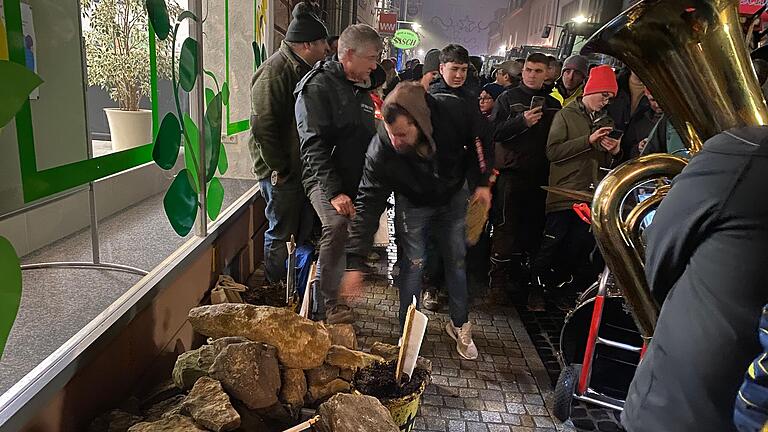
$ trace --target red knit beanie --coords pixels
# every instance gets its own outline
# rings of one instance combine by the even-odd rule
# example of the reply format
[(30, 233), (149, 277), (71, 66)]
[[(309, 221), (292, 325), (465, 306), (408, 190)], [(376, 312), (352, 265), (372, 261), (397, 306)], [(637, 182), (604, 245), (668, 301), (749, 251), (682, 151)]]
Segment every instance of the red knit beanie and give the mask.
[(602, 65), (593, 68), (590, 72), (590, 75), (584, 88), (583, 95), (586, 96), (591, 94), (602, 93), (606, 92), (611, 93), (615, 96), (618, 91), (618, 86), (615, 74), (612, 68), (607, 65)]

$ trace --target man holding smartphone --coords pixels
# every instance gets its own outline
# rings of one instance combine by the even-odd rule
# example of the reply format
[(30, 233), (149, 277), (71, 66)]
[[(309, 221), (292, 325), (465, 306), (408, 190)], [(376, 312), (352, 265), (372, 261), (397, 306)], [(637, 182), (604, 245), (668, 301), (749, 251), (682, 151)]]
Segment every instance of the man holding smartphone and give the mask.
[[(546, 147), (546, 154), (551, 163), (549, 181), (550, 186), (587, 192), (597, 185), (602, 177), (600, 169), (614, 167), (621, 159), (621, 141), (622, 131), (612, 128), (613, 122), (604, 110), (618, 90), (615, 74), (610, 66), (604, 65), (593, 69), (584, 88), (584, 95), (555, 114)], [(543, 292), (544, 286), (551, 286), (572, 276), (575, 288), (593, 282), (602, 267), (601, 263), (590, 263), (589, 256), (596, 244), (588, 224), (581, 220), (572, 207), (580, 201), (550, 192), (546, 202), (546, 224), (541, 245), (533, 266), (533, 281), (536, 291)], [(558, 307), (565, 308), (567, 304), (559, 300)]]
[(553, 117), (560, 108), (560, 103), (543, 88), (550, 61), (545, 54), (534, 53), (527, 58), (523, 66), (521, 83), (517, 87), (506, 90), (497, 100), (490, 118), (496, 127), (495, 168), (499, 170), (491, 215), (494, 226), (491, 251), (491, 283), (494, 288), (506, 289), (511, 280), (513, 294), (523, 294), (522, 288), (529, 282), (526, 262), (535, 254), (544, 224), (544, 206), (546, 194), (540, 187), (548, 184), (549, 163), (545, 153), (546, 143)]

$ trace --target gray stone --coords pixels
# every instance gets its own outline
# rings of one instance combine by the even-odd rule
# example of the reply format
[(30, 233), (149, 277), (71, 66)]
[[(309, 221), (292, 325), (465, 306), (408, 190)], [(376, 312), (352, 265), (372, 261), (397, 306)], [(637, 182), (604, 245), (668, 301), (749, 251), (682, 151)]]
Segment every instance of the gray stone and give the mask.
[(304, 398), (307, 392), (307, 381), (303, 370), (299, 369), (285, 369), (282, 373), (282, 386), (280, 392), (280, 402), (290, 405), (291, 410), (295, 413), (303, 407), (304, 402)]
[(199, 377), (207, 376), (209, 368), (213, 363), (216, 357), (216, 353), (212, 345), (204, 345), (197, 349), (185, 352), (178, 357), (172, 373), (173, 381), (178, 388), (185, 390), (190, 390)]
[(172, 415), (153, 422), (145, 422), (139, 423), (131, 427), (127, 432), (206, 432), (206, 429), (201, 428), (194, 423), (189, 417), (178, 415)]
[(196, 332), (208, 336), (218, 338), (230, 336), (241, 336), (255, 342), (262, 342), (276, 347), (281, 364), (288, 368), (305, 370), (318, 367), (324, 362), (331, 344), (330, 336), (323, 325), (301, 317), (297, 314), (286, 309), (266, 306), (255, 306), (247, 304), (234, 304), (229, 303), (193, 308), (189, 314), (189, 320)]
[(252, 342), (252, 341), (246, 338), (242, 337), (222, 337), (224, 338), (212, 339), (212, 338), (208, 340), (209, 344), (215, 349), (216, 354), (220, 353), (223, 348), (230, 344)]
[(227, 345), (216, 358), (209, 372), (211, 377), (218, 380), (229, 395), (244, 402), (249, 408), (254, 409), (269, 407), (278, 401), (278, 395), (281, 385), (279, 368), (275, 348), (265, 344), (252, 342)]
[(372, 432), (398, 432), (399, 428), (394, 422), (388, 410), (376, 399), (369, 396), (359, 395), (337, 394), (318, 408), (320, 419), (315, 427), (321, 432), (357, 432), (361, 431)]
[(88, 430), (90, 432), (125, 432), (132, 426), (143, 421), (143, 417), (138, 416), (122, 410), (112, 410), (96, 418), (91, 424)]
[(339, 377), (340, 369), (337, 367), (329, 365), (324, 363), (323, 365), (317, 368), (306, 371), (307, 386), (317, 386), (326, 384)]
[(333, 345), (328, 352), (326, 363), (340, 368), (341, 369), (350, 369), (354, 370), (367, 367), (377, 362), (381, 362), (385, 361), (382, 357), (364, 352), (351, 350), (343, 346), (337, 345)]
[(353, 324), (343, 324), (331, 325), (325, 324), (330, 336), (332, 345), (341, 345), (353, 350), (358, 350), (358, 343)]
[(239, 415), (232, 405), (228, 396), (224, 391), (220, 382), (208, 377), (201, 377), (195, 384), (186, 399), (182, 405), (182, 412), (189, 415), (194, 419), (196, 423), (214, 432), (231, 431), (237, 429), (240, 425), (241, 420)]
[(147, 409), (144, 414), (145, 420), (149, 422), (152, 422), (171, 415), (180, 414), (181, 406), (186, 397), (182, 394), (170, 398), (164, 401), (159, 402)]
[(350, 391), (351, 387), (349, 382), (340, 379), (336, 379), (326, 384), (314, 386), (310, 386), (306, 396), (308, 405), (314, 405), (337, 393), (345, 393)]

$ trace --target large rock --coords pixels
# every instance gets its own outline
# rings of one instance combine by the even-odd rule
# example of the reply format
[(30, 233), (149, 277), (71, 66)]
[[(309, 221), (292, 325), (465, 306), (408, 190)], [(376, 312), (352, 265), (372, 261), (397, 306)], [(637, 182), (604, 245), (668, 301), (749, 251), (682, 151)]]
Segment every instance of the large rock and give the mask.
[(131, 427), (127, 432), (206, 432), (206, 429), (201, 428), (195, 424), (191, 418), (179, 415), (172, 415), (153, 422), (145, 422), (139, 423)]
[(330, 337), (323, 325), (301, 317), (297, 314), (286, 309), (266, 306), (255, 306), (247, 304), (217, 304), (219, 305), (203, 306), (192, 309), (189, 314), (189, 320), (196, 332), (212, 337), (241, 336), (255, 342), (264, 342), (277, 348), (279, 360), (287, 368), (304, 370), (319, 367), (324, 361), (331, 345)]
[(394, 422), (388, 410), (376, 399), (370, 396), (360, 395), (337, 394), (319, 407), (317, 412), (320, 416), (320, 421), (315, 425), (319, 432), (356, 432), (360, 431), (373, 432), (399, 432), (399, 428)]
[(143, 418), (134, 414), (119, 409), (117, 410), (112, 410), (96, 418), (91, 424), (87, 432), (125, 432), (132, 426), (143, 421)]
[(196, 423), (212, 431), (218, 432), (235, 430), (240, 426), (241, 420), (239, 415), (231, 403), (229, 397), (224, 391), (221, 384), (217, 381), (208, 377), (202, 377), (197, 381), (182, 405), (182, 412), (189, 415), (194, 419)]
[(216, 339), (209, 338), (208, 342), (213, 347), (216, 354), (220, 353), (223, 348), (231, 344), (238, 343), (254, 342), (243, 337), (225, 337)]
[(181, 394), (159, 402), (147, 409), (144, 414), (146, 422), (151, 422), (159, 420), (159, 419), (173, 415), (181, 414), (181, 406), (185, 399), (185, 395)]
[(190, 389), (200, 377), (207, 376), (209, 368), (213, 363), (216, 357), (216, 352), (212, 345), (204, 345), (195, 350), (191, 350), (181, 354), (177, 359), (172, 374), (173, 381), (178, 388), (186, 390)]
[(339, 345), (335, 345), (330, 348), (325, 362), (341, 369), (351, 369), (355, 370), (361, 368), (367, 367), (376, 362), (381, 362), (385, 360), (382, 357), (359, 351), (355, 351)]
[(328, 364), (324, 364), (318, 368), (317, 368), (306, 371), (307, 386), (317, 386), (326, 384), (339, 377), (340, 369), (336, 367)]
[(282, 385), (279, 398), (281, 402), (290, 405), (293, 412), (296, 413), (299, 409), (303, 407), (305, 397), (307, 390), (307, 381), (303, 370), (299, 369), (285, 369), (282, 374)]
[(339, 345), (344, 346), (352, 350), (358, 350), (358, 343), (353, 324), (344, 324), (330, 325), (326, 324), (331, 340), (332, 345)]
[(350, 391), (351, 387), (350, 383), (341, 379), (335, 379), (332, 381), (323, 385), (310, 386), (306, 396), (306, 402), (310, 405), (314, 405), (335, 394), (340, 393), (345, 393)]
[[(382, 356), (387, 361), (397, 360), (400, 347), (375, 341), (370, 350), (371, 354)], [(432, 369), (432, 364), (431, 360), (418, 356), (416, 364), (416, 368), (427, 370), (431, 375)]]
[(244, 402), (250, 409), (255, 409), (268, 407), (278, 402), (278, 394), (281, 386), (280, 373), (275, 348), (265, 344), (253, 342), (232, 344), (225, 347), (217, 357), (209, 372), (210, 376), (220, 382), (229, 395)]
[(240, 416), (241, 420), (241, 426), (235, 431), (240, 432), (272, 432), (277, 429), (270, 425), (254, 411), (249, 409), (241, 402), (234, 400), (233, 404)]

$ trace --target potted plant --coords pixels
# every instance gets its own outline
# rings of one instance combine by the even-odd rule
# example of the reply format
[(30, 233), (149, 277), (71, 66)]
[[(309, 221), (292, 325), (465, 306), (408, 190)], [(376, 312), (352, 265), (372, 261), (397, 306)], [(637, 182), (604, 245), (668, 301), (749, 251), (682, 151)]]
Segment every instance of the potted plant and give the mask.
[[(153, 142), (151, 111), (138, 108), (142, 97), (148, 97), (150, 93), (150, 45), (147, 13), (144, 0), (82, 0), (82, 15), (89, 25), (84, 34), (89, 85), (99, 86), (109, 93), (110, 98), (118, 103), (118, 108), (105, 108), (109, 125), (113, 150), (119, 151)], [(166, 79), (170, 77), (172, 48), (170, 41), (157, 41), (156, 51), (157, 79)], [(168, 11), (176, 15), (182, 10), (174, 2), (170, 2)]]

